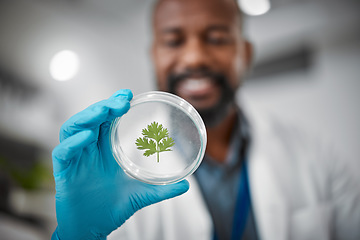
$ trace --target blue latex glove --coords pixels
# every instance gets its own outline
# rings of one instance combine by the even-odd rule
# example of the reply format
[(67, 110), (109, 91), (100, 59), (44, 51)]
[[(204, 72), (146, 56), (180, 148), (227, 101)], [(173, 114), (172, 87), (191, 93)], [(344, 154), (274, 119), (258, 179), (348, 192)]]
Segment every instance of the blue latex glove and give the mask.
[(53, 167), (56, 186), (56, 211), (58, 226), (51, 239), (69, 240), (96, 239), (103, 239), (122, 224), (138, 210), (148, 205), (182, 194), (188, 190), (190, 184), (185, 180), (175, 184), (162, 186), (150, 185), (128, 177), (119, 166), (113, 157), (110, 149), (109, 132), (110, 124), (113, 119), (126, 113), (130, 107), (129, 101), (133, 98), (130, 90), (120, 90), (108, 99), (97, 103), (70, 118), (62, 127), (60, 133), (60, 143), (53, 151)]

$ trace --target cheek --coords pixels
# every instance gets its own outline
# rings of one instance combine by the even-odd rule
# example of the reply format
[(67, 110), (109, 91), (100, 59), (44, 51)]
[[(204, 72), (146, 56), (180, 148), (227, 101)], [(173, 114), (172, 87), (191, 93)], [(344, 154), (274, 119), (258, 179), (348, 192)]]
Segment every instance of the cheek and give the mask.
[(231, 86), (235, 88), (239, 86), (240, 82), (241, 76), (244, 70), (244, 63), (242, 59), (241, 54), (235, 49), (231, 49), (233, 50), (226, 53), (226, 55), (223, 51), (221, 58), (221, 60), (223, 71), (227, 76), (229, 79)]

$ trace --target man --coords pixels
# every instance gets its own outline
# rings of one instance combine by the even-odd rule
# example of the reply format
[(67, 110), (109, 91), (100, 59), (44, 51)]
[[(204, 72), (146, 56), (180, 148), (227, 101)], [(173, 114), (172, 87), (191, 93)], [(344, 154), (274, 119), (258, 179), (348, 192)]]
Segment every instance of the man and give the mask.
[(69, 119), (62, 127), (60, 134), (60, 143), (53, 152), (54, 175), (56, 183), (56, 199), (58, 226), (52, 239), (104, 239), (112, 232), (111, 239), (334, 239), (358, 239), (360, 235), (358, 227), (360, 223), (359, 191), (341, 162), (333, 158), (332, 154), (309, 141), (300, 134), (295, 134), (280, 125), (273, 125), (265, 119), (253, 117), (235, 104), (235, 93), (251, 60), (251, 46), (242, 35), (242, 17), (234, 0), (160, 0), (155, 7), (153, 23), (154, 38), (152, 55), (159, 89), (175, 93), (190, 102), (201, 114), (207, 127), (208, 141), (205, 159), (195, 175), (189, 178), (191, 189), (182, 196), (144, 208), (128, 220), (136, 211), (146, 206), (187, 192), (189, 186), (187, 181), (165, 186), (154, 186), (139, 182), (126, 176), (112, 157), (109, 144), (109, 125), (114, 118), (126, 114), (132, 95), (129, 90), (120, 90), (108, 99), (95, 104)]

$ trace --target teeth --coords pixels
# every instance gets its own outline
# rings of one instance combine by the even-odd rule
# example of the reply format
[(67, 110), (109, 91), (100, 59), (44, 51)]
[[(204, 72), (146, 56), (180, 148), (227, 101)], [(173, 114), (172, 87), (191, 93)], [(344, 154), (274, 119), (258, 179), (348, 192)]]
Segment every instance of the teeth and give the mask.
[(195, 90), (195, 91), (204, 89), (210, 86), (211, 85), (211, 81), (208, 79), (189, 79), (185, 81), (184, 86), (187, 90)]

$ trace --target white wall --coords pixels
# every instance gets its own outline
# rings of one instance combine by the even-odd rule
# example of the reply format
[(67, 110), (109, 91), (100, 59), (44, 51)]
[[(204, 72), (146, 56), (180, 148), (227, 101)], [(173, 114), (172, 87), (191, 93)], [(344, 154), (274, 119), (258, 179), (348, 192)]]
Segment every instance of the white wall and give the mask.
[(337, 149), (341, 155), (344, 154), (354, 167), (354, 171), (360, 172), (360, 70), (360, 39), (355, 39), (347, 40), (343, 40), (333, 42), (329, 41), (319, 42), (314, 51), (314, 65), (310, 72), (301, 72), (274, 77), (274, 79), (267, 78), (245, 83), (244, 89), (241, 92), (242, 101), (244, 101), (254, 108), (263, 110), (277, 118), (289, 121), (292, 124), (298, 125), (303, 128), (328, 142)]

